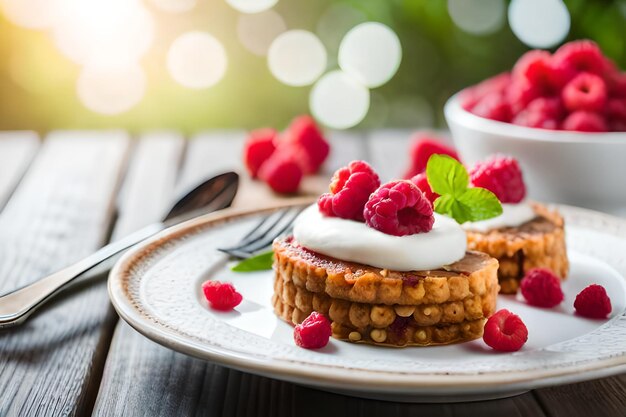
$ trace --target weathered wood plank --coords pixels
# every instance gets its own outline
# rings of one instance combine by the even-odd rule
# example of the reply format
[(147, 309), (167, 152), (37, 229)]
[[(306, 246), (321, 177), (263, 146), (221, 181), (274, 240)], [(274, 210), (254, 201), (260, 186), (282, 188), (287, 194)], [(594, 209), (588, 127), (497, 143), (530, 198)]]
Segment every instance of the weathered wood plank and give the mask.
[(592, 416), (597, 417), (626, 416), (626, 373), (615, 377), (568, 385), (537, 390), (533, 393), (550, 417)]
[(34, 132), (24, 131), (19, 131), (15, 132), (0, 132), (0, 209), (4, 206), (35, 154), (39, 145), (38, 135)]
[[(15, 192), (0, 215), (0, 292), (8, 291), (64, 266), (88, 254), (102, 244), (107, 236), (115, 197), (129, 144), (126, 134), (122, 132), (55, 132), (50, 135)], [(104, 281), (96, 285), (67, 293), (50, 304), (23, 325), (0, 332), (0, 416), (37, 416), (80, 415), (92, 406), (94, 389), (98, 384), (104, 353), (100, 348), (104, 339), (108, 345), (115, 317), (109, 308)]]
[(402, 129), (387, 129), (383, 130), (372, 131), (367, 137), (367, 145), (371, 164), (376, 169), (380, 176), (383, 183), (395, 178), (400, 178), (409, 165), (409, 155), (408, 148), (411, 131)]

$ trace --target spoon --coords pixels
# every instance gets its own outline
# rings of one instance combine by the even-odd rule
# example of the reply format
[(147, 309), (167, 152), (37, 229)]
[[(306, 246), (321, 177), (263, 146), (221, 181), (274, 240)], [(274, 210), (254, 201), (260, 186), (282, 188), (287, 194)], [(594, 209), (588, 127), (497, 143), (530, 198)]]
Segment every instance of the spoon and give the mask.
[(0, 329), (15, 326), (23, 323), (28, 316), (84, 273), (93, 269), (138, 243), (152, 236), (163, 229), (189, 219), (195, 216), (226, 208), (232, 203), (238, 187), (239, 177), (235, 172), (227, 172), (206, 180), (177, 200), (168, 213), (161, 222), (149, 225), (121, 239), (104, 246), (89, 256), (65, 268), (38, 280), (33, 283), (4, 295), (0, 296)]

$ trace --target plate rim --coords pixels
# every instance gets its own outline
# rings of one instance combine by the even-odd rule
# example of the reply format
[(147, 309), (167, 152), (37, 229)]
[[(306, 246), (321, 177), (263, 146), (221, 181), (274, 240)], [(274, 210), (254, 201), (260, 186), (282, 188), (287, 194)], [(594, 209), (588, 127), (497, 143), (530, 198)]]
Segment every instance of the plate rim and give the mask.
[[(307, 197), (252, 209), (231, 208), (198, 217), (164, 230), (129, 250), (115, 265), (110, 272), (107, 285), (110, 300), (120, 317), (145, 337), (176, 351), (243, 371), (318, 387), (332, 386), (345, 389), (348, 383), (351, 390), (371, 392), (388, 392), (410, 394), (442, 395), (493, 392), (502, 392), (576, 382), (613, 375), (626, 370), (626, 351), (622, 355), (566, 367), (483, 373), (462, 374), (412, 373), (402, 373), (379, 370), (351, 369), (329, 365), (299, 363), (292, 360), (238, 352), (219, 346), (198, 342), (150, 320), (135, 309), (129, 298), (125, 296), (124, 287), (125, 278), (132, 274), (132, 268), (148, 256), (157, 248), (167, 242), (195, 232), (200, 232), (230, 221), (287, 207), (309, 204), (315, 201)], [(599, 217), (626, 230), (626, 219), (592, 210), (566, 205), (550, 205), (550, 207), (587, 216)], [(626, 232), (615, 236), (626, 239)]]

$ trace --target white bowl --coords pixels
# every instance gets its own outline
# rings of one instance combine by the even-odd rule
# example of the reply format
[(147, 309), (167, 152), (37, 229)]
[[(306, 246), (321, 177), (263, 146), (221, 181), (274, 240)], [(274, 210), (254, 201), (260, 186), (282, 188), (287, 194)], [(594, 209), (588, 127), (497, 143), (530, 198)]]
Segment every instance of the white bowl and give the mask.
[(463, 109), (457, 94), (449, 99), (444, 108), (445, 117), (451, 132), (453, 140), (464, 163), (470, 165), (491, 155), (499, 153), (513, 156), (518, 159), (522, 167), (529, 197), (541, 201), (563, 203), (614, 212), (623, 212), (626, 207), (626, 132), (598, 133), (586, 133), (530, 128), (491, 120), (477, 116)]

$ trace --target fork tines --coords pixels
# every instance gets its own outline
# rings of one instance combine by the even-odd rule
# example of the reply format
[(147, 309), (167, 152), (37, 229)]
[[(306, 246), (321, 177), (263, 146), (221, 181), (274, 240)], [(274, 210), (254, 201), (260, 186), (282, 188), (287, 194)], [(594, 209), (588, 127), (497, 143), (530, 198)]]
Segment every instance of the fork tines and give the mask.
[(218, 250), (237, 258), (247, 258), (264, 249), (269, 247), (276, 238), (291, 232), (293, 223), (296, 218), (304, 208), (301, 207), (294, 207), (276, 211), (265, 217), (246, 234), (239, 243), (234, 246), (225, 248), (218, 248)]

